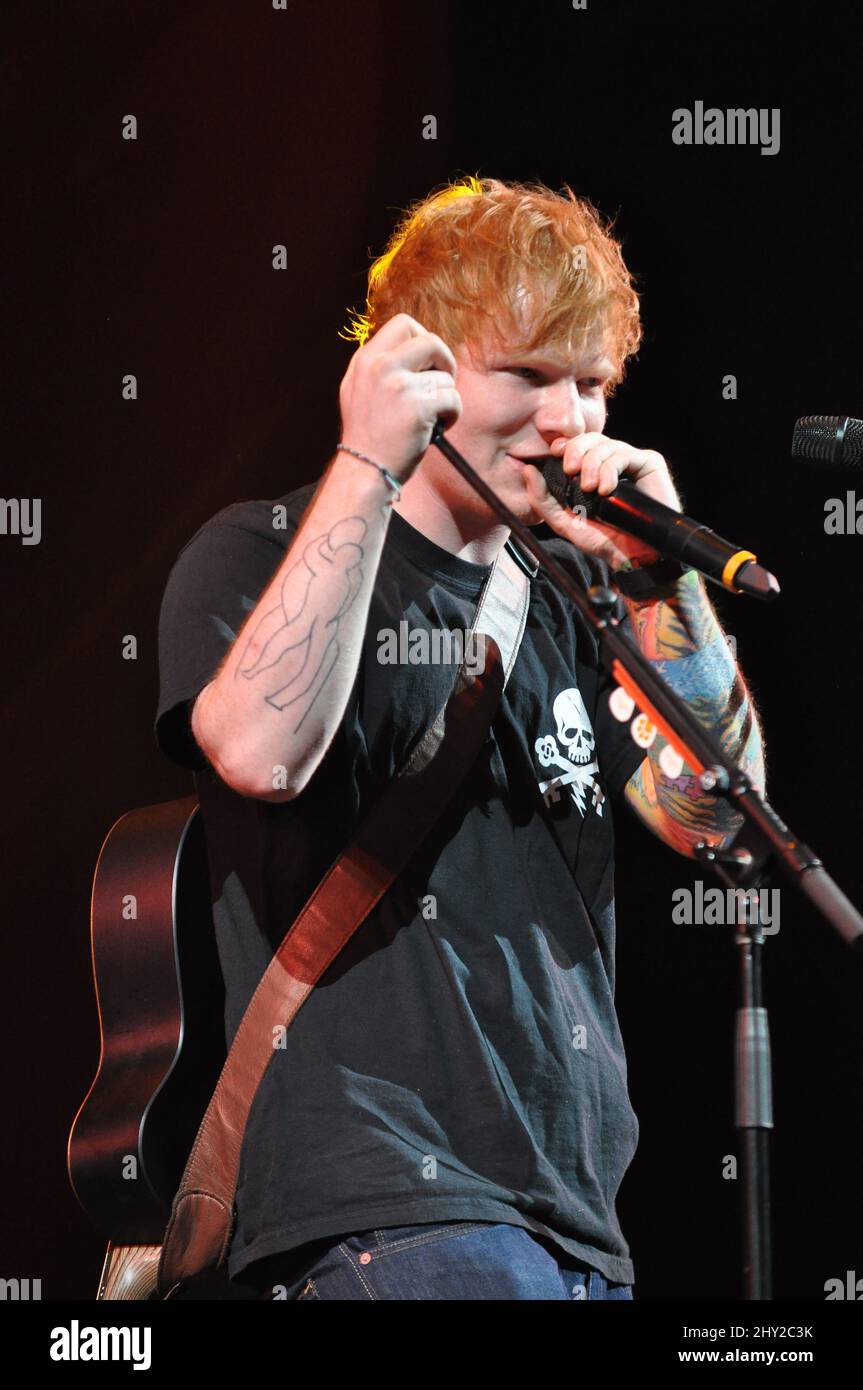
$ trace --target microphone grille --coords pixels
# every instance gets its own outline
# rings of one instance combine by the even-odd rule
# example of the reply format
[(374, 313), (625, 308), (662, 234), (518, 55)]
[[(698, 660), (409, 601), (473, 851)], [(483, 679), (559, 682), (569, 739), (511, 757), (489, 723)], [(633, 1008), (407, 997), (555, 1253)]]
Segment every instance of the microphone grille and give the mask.
[(542, 471), (549, 491), (556, 500), (569, 509), (584, 508), (585, 515), (589, 518), (594, 515), (597, 505), (596, 493), (584, 494), (575, 479), (564, 472), (560, 458), (554, 455), (530, 461)]
[(863, 421), (844, 416), (811, 415), (798, 419), (794, 428), (792, 440), (792, 457), (808, 459), (823, 464), (837, 466), (858, 466), (863, 460)]

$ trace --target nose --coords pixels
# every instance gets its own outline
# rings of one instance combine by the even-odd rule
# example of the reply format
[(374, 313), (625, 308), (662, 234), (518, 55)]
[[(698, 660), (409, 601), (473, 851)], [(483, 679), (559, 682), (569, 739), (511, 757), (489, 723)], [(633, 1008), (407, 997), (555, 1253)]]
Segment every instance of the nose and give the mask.
[(584, 432), (586, 428), (584, 409), (576, 383), (570, 379), (557, 381), (545, 391), (535, 421), (538, 430), (549, 445), (558, 437), (570, 438)]

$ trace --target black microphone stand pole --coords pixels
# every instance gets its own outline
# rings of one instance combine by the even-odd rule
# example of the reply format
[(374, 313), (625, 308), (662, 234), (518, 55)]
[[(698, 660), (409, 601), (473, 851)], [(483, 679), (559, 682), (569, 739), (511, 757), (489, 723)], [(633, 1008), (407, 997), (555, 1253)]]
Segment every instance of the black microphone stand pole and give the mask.
[[(493, 510), (577, 609), (597, 636), (601, 663), (694, 771), (704, 791), (734, 803), (743, 816), (742, 827), (724, 850), (702, 842), (694, 852), (731, 888), (757, 891), (769, 871), (779, 867), (851, 947), (863, 952), (863, 918), (808, 847), (794, 835), (754, 787), (745, 772), (727, 756), (717, 737), (703, 726), (625, 634), (612, 614), (618, 596), (610, 589), (595, 585), (585, 594), (524, 524), (510, 511), (446, 437), (439, 421), (430, 440)], [(746, 911), (751, 899), (736, 897), (740, 908), (735, 940), (740, 949), (740, 988), (734, 1065), (735, 1087), (735, 1126), (741, 1133), (743, 1177), (742, 1199), (744, 1288), (747, 1301), (772, 1299), (768, 1144), (769, 1132), (773, 1127), (769, 1035), (762, 995), (762, 950), (765, 937), (757, 914)]]

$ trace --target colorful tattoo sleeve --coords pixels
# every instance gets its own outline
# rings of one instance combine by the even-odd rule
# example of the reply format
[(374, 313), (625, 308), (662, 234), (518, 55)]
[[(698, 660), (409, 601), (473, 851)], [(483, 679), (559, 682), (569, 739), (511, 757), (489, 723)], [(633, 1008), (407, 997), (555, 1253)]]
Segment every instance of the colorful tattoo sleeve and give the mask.
[[(686, 703), (699, 721), (717, 737), (727, 755), (741, 766), (761, 793), (765, 791), (765, 763), (763, 741), (754, 703), (706, 593), (704, 581), (692, 570), (681, 577), (674, 599), (656, 601), (626, 601), (638, 644), (659, 674)], [(644, 761), (627, 785), (627, 801), (657, 834), (678, 851), (687, 854), (700, 839), (719, 844), (731, 839), (741, 824), (741, 814), (722, 798), (703, 793), (692, 769), (685, 762), (678, 777), (669, 777), (659, 763), (668, 740), (658, 733)]]

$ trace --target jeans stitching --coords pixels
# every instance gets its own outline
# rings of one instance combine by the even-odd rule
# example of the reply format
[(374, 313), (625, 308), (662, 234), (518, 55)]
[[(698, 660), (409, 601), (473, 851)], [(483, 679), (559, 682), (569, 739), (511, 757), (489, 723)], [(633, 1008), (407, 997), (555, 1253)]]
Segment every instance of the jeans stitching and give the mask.
[[(407, 1237), (388, 1245), (379, 1246), (373, 1251), (362, 1251), (375, 1258), (390, 1253), (398, 1253), (405, 1249), (415, 1248), (435, 1241), (461, 1236), (488, 1229), (491, 1223), (458, 1223), (457, 1227), (423, 1233), (413, 1237)], [(585, 1277), (583, 1286), (585, 1299), (601, 1299), (613, 1285), (596, 1271), (581, 1271)], [(365, 1291), (368, 1298), (377, 1302), (378, 1296), (364, 1275), (358, 1256), (343, 1242), (336, 1247), (350, 1266)], [(315, 1280), (308, 1276), (298, 1299), (310, 1298), (321, 1299)], [(572, 1280), (573, 1286), (569, 1296), (574, 1297), (576, 1280)], [(384, 1234), (384, 1228), (373, 1232), (378, 1237)]]
[(369, 1299), (376, 1300), (377, 1296), (365, 1278), (359, 1265), (353, 1254), (344, 1243), (340, 1243), (338, 1247), (339, 1252), (344, 1256), (357, 1276), (368, 1295)]
[(392, 1242), (384, 1243), (374, 1249), (367, 1251), (376, 1259), (391, 1253), (398, 1253), (404, 1250), (441, 1240), (453, 1238), (488, 1229), (488, 1223), (471, 1223), (469, 1224), (460, 1224), (457, 1229), (439, 1230), (422, 1233), (412, 1237), (404, 1237)]

